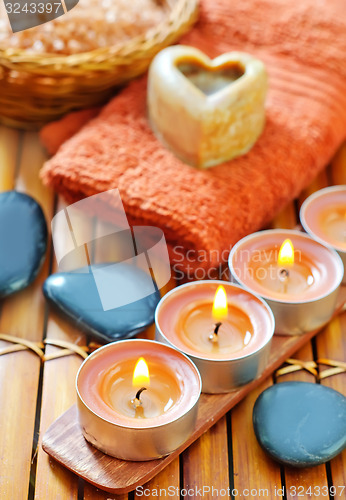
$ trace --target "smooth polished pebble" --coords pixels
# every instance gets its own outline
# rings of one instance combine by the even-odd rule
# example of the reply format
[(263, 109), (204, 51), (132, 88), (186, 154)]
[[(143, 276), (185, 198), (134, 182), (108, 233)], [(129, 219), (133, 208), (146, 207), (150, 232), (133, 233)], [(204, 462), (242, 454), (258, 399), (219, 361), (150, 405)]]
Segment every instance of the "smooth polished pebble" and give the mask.
[(0, 260), (1, 264), (0, 271), (0, 297), (5, 297), (23, 289), (29, 285), (36, 277), (44, 260), (47, 246), (47, 228), (45, 218), (42, 210), (39, 204), (31, 197), (25, 194), (15, 191), (0, 192)]
[(253, 423), (256, 436), (263, 449), (273, 458), (281, 463), (296, 467), (312, 466), (325, 463), (338, 454), (346, 447), (346, 398), (340, 393), (332, 389), (319, 384), (302, 382), (286, 382), (274, 385), (265, 390), (258, 398), (253, 408)]
[[(117, 287), (117, 272), (123, 283), (126, 280), (136, 288), (137, 296), (141, 295), (143, 289), (143, 298), (131, 303), (112, 309), (104, 310), (101, 301), (94, 277), (90, 269), (86, 267), (73, 272), (63, 272), (54, 274), (47, 278), (43, 286), (43, 291), (46, 298), (60, 312), (76, 326), (96, 339), (103, 342), (109, 342), (132, 337), (144, 330), (154, 322), (154, 315), (156, 307), (160, 299), (160, 294), (158, 290), (144, 297), (145, 292), (152, 283), (151, 277), (136, 267), (119, 262), (116, 267), (116, 272), (112, 271), (111, 279), (114, 280), (114, 287)], [(94, 270), (107, 270), (107, 264), (97, 264), (93, 266)]]

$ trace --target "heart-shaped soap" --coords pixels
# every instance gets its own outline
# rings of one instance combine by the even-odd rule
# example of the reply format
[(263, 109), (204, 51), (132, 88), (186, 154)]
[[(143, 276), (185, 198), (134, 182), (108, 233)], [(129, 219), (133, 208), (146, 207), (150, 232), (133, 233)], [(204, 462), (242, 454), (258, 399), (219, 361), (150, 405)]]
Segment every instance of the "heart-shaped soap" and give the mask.
[(148, 83), (148, 110), (151, 126), (158, 138), (182, 160), (194, 166), (204, 168), (212, 166), (246, 153), (254, 144), (263, 130), (265, 119), (265, 100), (267, 89), (267, 74), (263, 63), (250, 55), (237, 52), (226, 53), (212, 60), (199, 50), (189, 46), (177, 45), (163, 50), (155, 57), (150, 67)]
[(209, 96), (223, 89), (244, 75), (246, 69), (238, 62), (230, 62), (220, 66), (205, 66), (198, 60), (186, 58), (176, 65), (177, 68), (187, 79), (207, 96)]

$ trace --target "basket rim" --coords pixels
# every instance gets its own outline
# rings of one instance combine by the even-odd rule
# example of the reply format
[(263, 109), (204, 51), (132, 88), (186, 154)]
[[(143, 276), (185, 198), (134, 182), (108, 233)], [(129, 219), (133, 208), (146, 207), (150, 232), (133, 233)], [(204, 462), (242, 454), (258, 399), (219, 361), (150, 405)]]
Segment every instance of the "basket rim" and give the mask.
[[(46, 65), (64, 66), (73, 66), (93, 61), (101, 62), (112, 57), (127, 59), (132, 57), (132, 61), (137, 58), (132, 55), (137, 52), (140, 59), (143, 57), (143, 53), (139, 48), (142, 44), (154, 42), (156, 38), (160, 36), (161, 40), (157, 44), (161, 43), (176, 31), (175, 20), (185, 12), (181, 24), (189, 21), (194, 12), (197, 11), (199, 0), (172, 0), (165, 2), (169, 9), (167, 16), (156, 26), (150, 29), (144, 33), (122, 42), (119, 42), (113, 45), (79, 53), (67, 55), (58, 55), (46, 52), (37, 54), (33, 53), (28, 53), (26, 49), (5, 48), (5, 49), (0, 48), (0, 65), (5, 63), (6, 60), (11, 62), (29, 64), (38, 64), (42, 67)], [(153, 43), (147, 50), (154, 48), (156, 44)], [(162, 36), (165, 26), (167, 26), (165, 35)]]

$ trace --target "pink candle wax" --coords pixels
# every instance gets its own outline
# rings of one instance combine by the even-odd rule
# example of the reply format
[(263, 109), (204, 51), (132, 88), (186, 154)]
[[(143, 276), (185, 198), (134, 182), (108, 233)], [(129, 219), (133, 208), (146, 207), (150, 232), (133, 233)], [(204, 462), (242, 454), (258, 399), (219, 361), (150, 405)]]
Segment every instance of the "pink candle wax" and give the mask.
[[(150, 460), (171, 452), (184, 442), (193, 430), (201, 387), (200, 376), (195, 366), (186, 356), (171, 348), (153, 341), (143, 340), (126, 340), (109, 344), (97, 350), (83, 362), (77, 376), (77, 397), (80, 422), (85, 438), (102, 451), (116, 457), (131, 460)], [(135, 384), (134, 370), (139, 358), (144, 358), (149, 372), (149, 379), (140, 378), (139, 385)], [(140, 388), (141, 396), (136, 397)]]
[[(333, 248), (338, 252), (345, 266), (346, 264), (346, 186), (334, 186), (318, 191), (305, 200), (301, 208), (300, 214), (301, 222), (305, 230), (315, 239), (323, 244)], [(346, 281), (346, 277), (344, 277), (344, 282)]]
[[(177, 287), (162, 298), (156, 310), (156, 338), (177, 348), (188, 355), (194, 362), (200, 371), (202, 379), (202, 391), (209, 393), (229, 392), (254, 379), (265, 367), (269, 353), (270, 343), (274, 328), (274, 318), (268, 306), (259, 298), (237, 286), (227, 282), (209, 280), (193, 282)], [(213, 305), (216, 292), (221, 285), (225, 290), (228, 309), (219, 319), (213, 313)]]
[(234, 359), (248, 355), (259, 349), (270, 339), (271, 333), (272, 318), (266, 307), (259, 298), (242, 289), (227, 282), (222, 282), (226, 292), (228, 305), (228, 315), (222, 321), (218, 333), (219, 343), (210, 342), (209, 336), (215, 330), (215, 320), (212, 315), (213, 301), (217, 287), (221, 282), (212, 280), (212, 281), (199, 281), (180, 286), (170, 292), (165, 296), (157, 310), (156, 323), (165, 336), (173, 345), (186, 354), (206, 359)]
[[(277, 332), (298, 334), (318, 327), (328, 321), (333, 312), (339, 287), (343, 273), (342, 263), (336, 252), (322, 245), (308, 236), (298, 231), (282, 230), (269, 230), (255, 233), (244, 238), (237, 243), (232, 250), (229, 259), (229, 264), (232, 275), (236, 281), (249, 290), (262, 296), (268, 302), (274, 313), (276, 324)], [(288, 264), (279, 262), (279, 252), (282, 245), (287, 238), (292, 242), (294, 250), (294, 261)], [(306, 308), (307, 304), (314, 304), (312, 309)], [(296, 307), (303, 304), (303, 308)]]

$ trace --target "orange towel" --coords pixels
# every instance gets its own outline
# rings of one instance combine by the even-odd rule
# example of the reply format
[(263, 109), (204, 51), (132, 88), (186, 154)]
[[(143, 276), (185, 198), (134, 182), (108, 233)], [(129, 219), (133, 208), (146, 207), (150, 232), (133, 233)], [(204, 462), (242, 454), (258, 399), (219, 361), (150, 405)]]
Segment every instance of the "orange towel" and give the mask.
[(47, 152), (51, 155), (55, 154), (61, 145), (63, 143), (79, 131), (82, 126), (99, 113), (101, 108), (96, 107), (88, 109), (69, 113), (59, 120), (49, 123), (41, 130), (40, 135), (41, 140), (45, 146)]
[(328, 162), (346, 136), (346, 12), (343, 0), (245, 0), (234, 2), (227, 0), (202, 0), (200, 20), (196, 26), (181, 42), (200, 48), (212, 58), (225, 51), (240, 50), (252, 53), (263, 60), (268, 67), (270, 88), (267, 103), (267, 123), (261, 138), (247, 155), (205, 171), (199, 171), (183, 163), (161, 145), (152, 133), (146, 117), (146, 78), (134, 81), (111, 101), (100, 114), (60, 148), (59, 152), (43, 167), (42, 178), (46, 184), (52, 186), (70, 202), (115, 187), (119, 189), (131, 223), (159, 226), (164, 230), (169, 244), (172, 263), (186, 270), (198, 267), (211, 268), (225, 261), (230, 248), (239, 238), (262, 227), (290, 200), (294, 198)]

